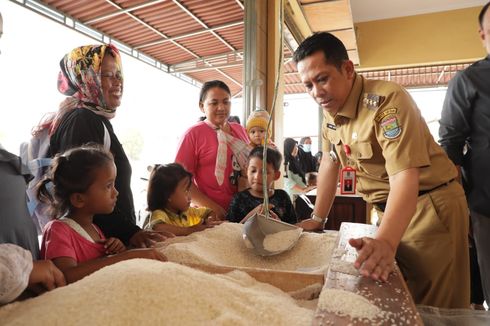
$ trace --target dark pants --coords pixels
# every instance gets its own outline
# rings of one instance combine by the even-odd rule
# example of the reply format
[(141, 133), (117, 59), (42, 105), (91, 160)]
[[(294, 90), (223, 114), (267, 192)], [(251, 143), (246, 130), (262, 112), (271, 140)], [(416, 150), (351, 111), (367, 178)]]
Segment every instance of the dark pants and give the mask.
[(471, 303), (474, 304), (483, 305), (484, 299), (480, 273), (478, 264), (476, 247), (473, 239), (470, 237), (470, 246), (469, 250), (470, 254), (470, 272), (471, 290), (470, 295), (471, 293)]
[(472, 211), (471, 214), (471, 219), (473, 230), (473, 234), (476, 247), (478, 262), (481, 278), (481, 282), (483, 289), (483, 293), (487, 304), (490, 303), (490, 217), (485, 216)]

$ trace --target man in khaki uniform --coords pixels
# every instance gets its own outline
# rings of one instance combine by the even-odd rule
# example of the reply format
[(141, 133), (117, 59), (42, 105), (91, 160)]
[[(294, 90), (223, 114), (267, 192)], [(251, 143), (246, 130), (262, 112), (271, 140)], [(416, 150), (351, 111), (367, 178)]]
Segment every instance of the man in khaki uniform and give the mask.
[(341, 41), (330, 33), (317, 33), (306, 39), (295, 52), (294, 57), (302, 81), (308, 92), (324, 110), (324, 123), (322, 127), (323, 152), (332, 154), (323, 156), (319, 171), (316, 206), (311, 218), (301, 223), (304, 228), (310, 230), (322, 228), (335, 196), (340, 167), (352, 167), (356, 172), (356, 189), (368, 203), (373, 203), (382, 216), (378, 231), (375, 238), (350, 239), (350, 244), (358, 250), (358, 256), (355, 265), (363, 275), (378, 280), (386, 281), (393, 268), (395, 255), (416, 303), (449, 308), (467, 308), (469, 304), (469, 265), (467, 235), (468, 231), (468, 210), (464, 193), (459, 183), (454, 181), (458, 172), (443, 150), (435, 143), (416, 105), (407, 92), (397, 84), (383, 81), (367, 80), (355, 73), (354, 68)]

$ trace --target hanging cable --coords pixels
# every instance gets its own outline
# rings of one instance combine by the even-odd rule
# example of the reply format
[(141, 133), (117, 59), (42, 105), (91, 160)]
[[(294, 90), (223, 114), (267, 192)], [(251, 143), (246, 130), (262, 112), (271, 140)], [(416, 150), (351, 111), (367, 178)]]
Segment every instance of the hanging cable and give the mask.
[(264, 209), (264, 215), (268, 218), (270, 218), (269, 205), (269, 192), (267, 180), (267, 146), (269, 139), (269, 132), (273, 116), (277, 102), (278, 93), (279, 85), (279, 78), (283, 61), (283, 41), (284, 43), (283, 26), (284, 22), (283, 21), (283, 0), (280, 0), (279, 7), (280, 5), (279, 16), (279, 25), (278, 27), (280, 43), (279, 54), (279, 59), (277, 67), (277, 72), (275, 78), (274, 94), (266, 131), (265, 136), (263, 152), (262, 173), (262, 177), (264, 197), (263, 205)]

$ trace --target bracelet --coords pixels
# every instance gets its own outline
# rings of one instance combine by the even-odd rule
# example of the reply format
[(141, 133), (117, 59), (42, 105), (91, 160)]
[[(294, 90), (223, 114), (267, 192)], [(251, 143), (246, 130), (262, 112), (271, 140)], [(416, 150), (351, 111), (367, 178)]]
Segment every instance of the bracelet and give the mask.
[(328, 218), (324, 218), (324, 219), (318, 216), (317, 216), (313, 211), (310, 216), (311, 219), (315, 221), (323, 224), (324, 226), (325, 224), (326, 223)]

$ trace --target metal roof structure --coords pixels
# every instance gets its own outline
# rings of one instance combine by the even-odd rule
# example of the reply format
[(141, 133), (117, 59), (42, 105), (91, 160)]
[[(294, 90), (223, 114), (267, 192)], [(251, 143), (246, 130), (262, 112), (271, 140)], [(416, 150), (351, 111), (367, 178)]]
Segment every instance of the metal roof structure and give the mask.
[(234, 94), (240, 93), (242, 86), (241, 75), (243, 56), (243, 19), (244, 15), (243, 4), (238, 0), (67, 0), (22, 0), (21, 4), (58, 22), (85, 34), (101, 42), (112, 42), (123, 52), (175, 76), (195, 84), (211, 79), (220, 79), (226, 82)]
[[(240, 96), (242, 89), (244, 38), (244, 6), (241, 0), (11, 0), (95, 39), (106, 43), (113, 42), (121, 51), (157, 68), (196, 85), (208, 80), (220, 79), (228, 84), (234, 96)], [(349, 0), (329, 1), (302, 0), (298, 1), (312, 31), (325, 30), (330, 31), (343, 40), (354, 63), (359, 62), (353, 22)], [(285, 38), (284, 50), (285, 68), (285, 93), (305, 93), (291, 58), (294, 47), (290, 30)], [(449, 78), (440, 76), (459, 67), (437, 66), (427, 70), (437, 70), (419, 84), (413, 82), (406, 84), (407, 78), (395, 79), (405, 86), (418, 86), (444, 84)], [(404, 75), (419, 75), (420, 69), (405, 69)], [(385, 71), (388, 79), (397, 74)], [(326, 15), (334, 15), (334, 19), (325, 19)], [(362, 72), (368, 76), (376, 72)]]

